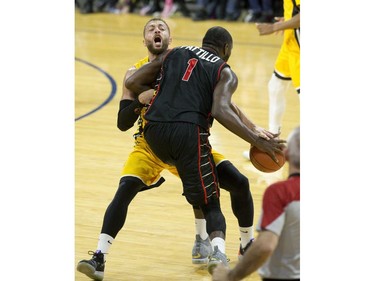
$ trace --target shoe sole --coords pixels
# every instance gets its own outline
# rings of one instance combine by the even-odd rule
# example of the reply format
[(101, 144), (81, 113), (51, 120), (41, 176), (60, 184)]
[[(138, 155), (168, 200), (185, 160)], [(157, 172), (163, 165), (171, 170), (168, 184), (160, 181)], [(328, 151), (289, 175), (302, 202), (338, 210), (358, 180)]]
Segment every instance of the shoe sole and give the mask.
[(84, 274), (90, 278), (95, 280), (98, 281), (102, 281), (104, 277), (104, 273), (102, 272), (97, 272), (94, 267), (90, 266), (89, 264), (83, 263), (79, 263), (77, 266), (77, 271), (78, 271)]

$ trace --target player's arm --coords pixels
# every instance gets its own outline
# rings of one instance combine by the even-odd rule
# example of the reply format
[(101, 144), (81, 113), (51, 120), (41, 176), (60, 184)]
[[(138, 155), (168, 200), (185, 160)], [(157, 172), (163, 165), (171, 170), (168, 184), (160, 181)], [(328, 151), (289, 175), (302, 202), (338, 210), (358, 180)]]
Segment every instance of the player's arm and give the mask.
[(256, 126), (241, 110), (236, 104), (232, 102), (232, 104), (233, 108), (243, 123), (247, 125), (250, 129), (254, 130)]
[(298, 13), (290, 19), (286, 21), (280, 20), (272, 24), (266, 23), (256, 23), (256, 27), (259, 31), (259, 35), (268, 35), (276, 32), (283, 31), (287, 29), (292, 29), (299, 28), (300, 26), (300, 13)]
[(278, 134), (274, 134), (265, 129), (254, 124), (241, 110), (237, 105), (232, 102), (232, 105), (237, 114), (243, 123), (245, 124), (257, 134), (262, 137), (266, 139), (268, 139), (273, 138), (278, 136)]
[(237, 76), (235, 74), (230, 68), (227, 67), (222, 70), (219, 81), (215, 88), (213, 96), (212, 115), (217, 121), (230, 131), (246, 141), (252, 145), (256, 146), (261, 150), (269, 154), (276, 163), (277, 161), (275, 152), (282, 152), (283, 144), (286, 141), (280, 140), (266, 140), (258, 135), (243, 122), (237, 113), (237, 107), (232, 104), (231, 98), (237, 88), (238, 82)]
[(300, 13), (297, 14), (292, 17), (292, 18), (286, 21), (280, 21), (273, 24), (274, 33), (275, 32), (283, 30), (299, 28), (300, 26)]
[(125, 84), (126, 88), (128, 89), (137, 96), (141, 93), (150, 89), (153, 89), (153, 85), (157, 79), (159, 73), (162, 65), (162, 58), (158, 56), (158, 58), (149, 63), (146, 64), (139, 68), (138, 71), (126, 79)]
[[(137, 96), (133, 93), (127, 88), (126, 89), (125, 83), (126, 79), (136, 72), (138, 70), (134, 67), (133, 67), (129, 69), (126, 74), (123, 81), (123, 92), (121, 100), (126, 100), (124, 99), (131, 100), (136, 100)], [(153, 96), (154, 92), (153, 88), (138, 95), (138, 99), (141, 104), (149, 104)]]
[(255, 271), (264, 264), (267, 259), (271, 256), (276, 247), (278, 243), (279, 237), (274, 233), (270, 231), (265, 230), (260, 233), (251, 246), (245, 253), (243, 257), (232, 270), (220, 265), (214, 270), (213, 275), (213, 281), (234, 281), (241, 280)]
[(256, 136), (248, 126), (246, 126), (237, 113), (238, 112), (237, 107), (232, 104), (231, 98), (237, 87), (238, 83), (237, 77), (234, 72), (230, 70), (231, 69), (227, 67), (222, 70), (221, 74), (220, 79), (214, 90), (213, 99), (212, 110), (211, 108), (212, 115), (218, 122), (233, 133), (250, 143), (255, 143), (257, 138)]
[(118, 114), (117, 119), (117, 127), (122, 131), (126, 131), (132, 127), (139, 116), (140, 110), (144, 105), (138, 99), (125, 85), (125, 80), (136, 72), (136, 68), (132, 67), (126, 72), (123, 83), (122, 92), (122, 96), (120, 101)]

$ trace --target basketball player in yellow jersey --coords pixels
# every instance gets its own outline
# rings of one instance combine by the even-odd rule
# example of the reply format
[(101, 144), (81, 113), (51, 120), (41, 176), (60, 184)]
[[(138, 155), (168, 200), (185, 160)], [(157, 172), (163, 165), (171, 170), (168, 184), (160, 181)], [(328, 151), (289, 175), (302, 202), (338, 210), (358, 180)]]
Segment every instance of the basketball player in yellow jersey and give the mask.
[(283, 42), (274, 67), (274, 72), (268, 84), (269, 98), (269, 131), (273, 133), (279, 133), (281, 129), (282, 118), (286, 109), (285, 93), (291, 81), (298, 94), (300, 93), (300, 0), (283, 0), (284, 18), (276, 18), (277, 22), (272, 24), (264, 23), (257, 23), (256, 26), (260, 35), (268, 35), (280, 31), (284, 32)]
[[(120, 130), (125, 131), (132, 127), (138, 119), (138, 129), (134, 135), (135, 139), (134, 149), (130, 154), (122, 170), (121, 177), (118, 189), (105, 213), (96, 252), (90, 251), (93, 256), (90, 260), (81, 260), (77, 266), (77, 270), (96, 280), (104, 280), (104, 264), (110, 248), (115, 238), (125, 223), (128, 207), (138, 192), (146, 190), (160, 185), (164, 180), (161, 176), (161, 172), (166, 169), (178, 177), (177, 168), (166, 164), (156, 157), (145, 140), (143, 134), (143, 116), (147, 106), (153, 95), (153, 90), (141, 93), (138, 98), (125, 87), (123, 82), (123, 93), (120, 103), (117, 126)], [(249, 185), (248, 179), (238, 171), (236, 167), (222, 155), (216, 152), (212, 151), (219, 176), (220, 187), (230, 192), (232, 209), (234, 214), (238, 220), (241, 241), (239, 255), (243, 255), (244, 251), (250, 246), (253, 240), (253, 227), (254, 207)], [(150, 19), (144, 27), (144, 44), (148, 50), (148, 56), (138, 62), (126, 72), (124, 81), (139, 68), (167, 50), (171, 40), (169, 28), (165, 21), (161, 19)], [(208, 263), (208, 257), (211, 253), (212, 249), (206, 229), (206, 222), (200, 208), (194, 207), (196, 235), (192, 253), (192, 263)], [(247, 120), (248, 125), (266, 138), (274, 136), (262, 128), (255, 126), (251, 121)]]

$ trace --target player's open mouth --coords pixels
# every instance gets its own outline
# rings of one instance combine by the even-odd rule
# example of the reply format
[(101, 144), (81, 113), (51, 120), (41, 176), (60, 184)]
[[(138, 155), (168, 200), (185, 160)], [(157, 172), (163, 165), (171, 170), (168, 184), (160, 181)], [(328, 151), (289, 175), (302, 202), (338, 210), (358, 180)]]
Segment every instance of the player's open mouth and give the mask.
[(162, 42), (162, 41), (161, 37), (155, 37), (154, 40), (154, 42), (156, 46), (160, 46)]

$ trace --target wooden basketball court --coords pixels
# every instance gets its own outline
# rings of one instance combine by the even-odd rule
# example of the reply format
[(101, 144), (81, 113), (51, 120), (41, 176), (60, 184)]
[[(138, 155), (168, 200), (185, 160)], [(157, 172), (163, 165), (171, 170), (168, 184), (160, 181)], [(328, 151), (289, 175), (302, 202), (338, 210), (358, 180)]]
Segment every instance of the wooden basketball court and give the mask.
[[(89, 258), (87, 251), (96, 249), (98, 239), (105, 210), (117, 190), (122, 166), (131, 150), (134, 142), (132, 135), (136, 128), (124, 132), (119, 131), (116, 126), (117, 113), (123, 79), (126, 70), (141, 58), (147, 55), (147, 51), (143, 44), (143, 27), (150, 18), (137, 15), (92, 14), (84, 15), (76, 12), (75, 17), (75, 183), (75, 267), (79, 260)], [(182, 195), (182, 186), (179, 179), (166, 172), (163, 175), (166, 181), (161, 187), (138, 194), (129, 207), (126, 223), (113, 244), (106, 264), (105, 279), (109, 281), (162, 280), (168, 281), (183, 280), (196, 280), (209, 281), (211, 277), (204, 266), (191, 264), (191, 252), (195, 236), (194, 218), (192, 209)], [(190, 45), (201, 46), (201, 41), (207, 29), (216, 25), (224, 26), (233, 36), (234, 46), (229, 63), (239, 79), (239, 85), (233, 100), (248, 116), (255, 123), (263, 127), (268, 128), (268, 101), (267, 86), (282, 39), (282, 35), (259, 36), (254, 25), (249, 23), (216, 21), (193, 22), (190, 18), (171, 18), (166, 20), (170, 27), (173, 40), (171, 46)], [(268, 184), (287, 176), (287, 165), (279, 172), (268, 174), (259, 172), (241, 154), (250, 147), (247, 143), (222, 127), (218, 122), (214, 122), (211, 138), (211, 145), (235, 164), (237, 168), (249, 178), (255, 206), (255, 226), (259, 217), (262, 195)], [(239, 244), (239, 232), (237, 222), (231, 210), (229, 194), (222, 190), (221, 204), (227, 223), (226, 251), (232, 268), (236, 263)], [(287, 111), (284, 118), (281, 138), (286, 138), (289, 132), (300, 123), (299, 98), (291, 86), (287, 95)], [(77, 271), (75, 280), (80, 281), (89, 279)], [(255, 274), (244, 280), (259, 281), (259, 276)]]

